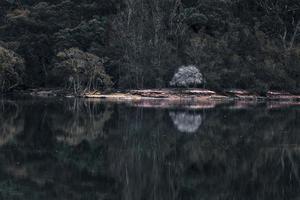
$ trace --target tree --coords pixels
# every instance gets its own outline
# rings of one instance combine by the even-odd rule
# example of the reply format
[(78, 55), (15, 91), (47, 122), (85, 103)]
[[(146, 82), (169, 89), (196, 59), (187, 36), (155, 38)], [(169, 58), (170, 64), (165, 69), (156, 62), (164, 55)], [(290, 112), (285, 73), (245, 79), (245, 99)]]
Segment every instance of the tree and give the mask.
[(69, 88), (72, 87), (75, 93), (82, 91), (89, 91), (102, 88), (107, 88), (112, 86), (112, 82), (110, 78), (106, 73), (103, 64), (104, 60), (93, 54), (87, 53), (82, 51), (77, 48), (70, 48), (57, 54), (56, 59), (52, 73), (55, 79), (57, 79), (64, 83), (65, 86)]
[(285, 49), (289, 49), (293, 48), (295, 40), (296, 40), (299, 35), (300, 29), (300, 13), (299, 15), (300, 7), (300, 2), (295, 0), (275, 0), (277, 1), (269, 0), (256, 0), (256, 2), (259, 8), (261, 8), (264, 12), (265, 16), (271, 17), (269, 18), (273, 20), (273, 21), (274, 22), (269, 24), (274, 24), (274, 30), (279, 31), (280, 31), (279, 35), (282, 41), (283, 45)]
[(203, 76), (197, 68), (196, 66), (190, 65), (188, 66), (183, 66), (179, 68), (177, 73), (175, 73), (175, 74), (170, 82), (170, 85), (174, 87), (174, 86), (181, 87), (191, 87), (189, 86), (195, 87), (201, 85), (203, 82)]
[(23, 83), (24, 73), (25, 70), (24, 61), (21, 57), (12, 51), (0, 46), (0, 91), (3, 92), (9, 91), (17, 87), (18, 86)]
[(112, 27), (115, 39), (112, 44), (120, 53), (118, 60), (120, 60), (117, 64), (118, 86), (128, 88), (140, 88), (164, 87), (168, 85), (168, 81), (173, 70), (174, 63), (179, 65), (182, 63), (179, 56), (180, 52), (179, 47), (186, 43), (187, 37), (184, 37), (187, 31), (187, 26), (184, 21), (184, 18), (180, 15), (182, 3), (176, 0), (165, 1), (157, 0), (125, 0), (125, 8), (118, 13), (113, 20)]

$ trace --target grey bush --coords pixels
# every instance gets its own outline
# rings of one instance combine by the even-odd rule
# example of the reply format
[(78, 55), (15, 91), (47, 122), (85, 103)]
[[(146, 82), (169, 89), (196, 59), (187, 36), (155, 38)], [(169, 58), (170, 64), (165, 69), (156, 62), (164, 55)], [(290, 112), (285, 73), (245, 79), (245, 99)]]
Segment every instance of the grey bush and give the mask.
[(173, 77), (171, 81), (170, 82), (170, 86), (175, 87), (195, 87), (201, 85), (203, 82), (203, 76), (200, 72), (196, 66), (190, 65), (188, 66), (184, 66), (180, 67)]

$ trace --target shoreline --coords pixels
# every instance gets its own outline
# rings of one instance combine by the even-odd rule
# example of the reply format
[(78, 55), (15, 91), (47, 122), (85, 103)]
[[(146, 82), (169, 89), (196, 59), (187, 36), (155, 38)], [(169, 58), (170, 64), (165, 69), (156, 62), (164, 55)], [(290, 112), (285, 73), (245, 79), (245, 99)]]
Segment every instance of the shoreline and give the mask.
[(284, 107), (296, 106), (300, 106), (300, 96), (282, 92), (268, 92), (268, 95), (264, 96), (255, 95), (243, 90), (233, 90), (221, 93), (218, 93), (210, 90), (202, 89), (190, 89), (186, 90), (168, 89), (157, 89), (137, 90), (119, 91), (102, 93), (98, 91), (78, 94), (76, 95), (69, 91), (59, 88), (43, 88), (39, 89), (33, 89), (13, 92), (6, 97), (11, 97), (14, 99), (25, 98), (29, 97), (30, 98), (45, 99), (49, 100), (58, 98), (60, 101), (75, 100), (83, 100), (92, 103), (104, 102), (120, 104), (125, 104), (129, 106), (143, 108), (177, 109), (179, 108), (196, 110), (211, 109), (216, 107), (225, 105), (232, 109), (243, 109), (252, 107), (258, 105), (265, 105), (267, 109), (276, 109)]
[(90, 92), (83, 92), (79, 94), (75, 94), (69, 91), (63, 89), (51, 88), (36, 88), (38, 89), (33, 89), (17, 91), (11, 93), (15, 96), (21, 95), (25, 96), (38, 97), (57, 97), (74, 98), (97, 99), (102, 99), (118, 101), (128, 101), (151, 100), (181, 101), (193, 102), (214, 101), (232, 101), (236, 100), (247, 101), (277, 101), (296, 102), (300, 102), (300, 94), (293, 94), (286, 92), (271, 91), (267, 92), (265, 96), (257, 95), (259, 94), (252, 93), (246, 90), (242, 90), (238, 89), (221, 92), (216, 92), (211, 90), (203, 89), (185, 89), (181, 90), (177, 89), (152, 89), (130, 90), (125, 91), (103, 92), (98, 91)]

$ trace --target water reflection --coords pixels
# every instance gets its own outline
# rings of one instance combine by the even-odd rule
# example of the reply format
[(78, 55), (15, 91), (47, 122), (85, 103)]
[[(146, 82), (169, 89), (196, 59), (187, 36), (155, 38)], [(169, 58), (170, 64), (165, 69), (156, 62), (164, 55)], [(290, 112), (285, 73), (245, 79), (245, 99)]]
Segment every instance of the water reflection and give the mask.
[[(1, 140), (0, 149), (0, 199), (122, 199), (126, 200), (155, 199), (268, 199), (296, 199), (300, 197), (299, 165), (300, 161), (300, 111), (299, 107), (278, 108), (270, 110), (264, 105), (252, 106), (247, 109), (231, 109), (227, 105), (203, 111), (175, 109), (164, 109), (140, 108), (108, 103), (66, 100), (37, 100), (2, 101), (2, 111), (0, 115)], [(176, 134), (180, 132), (201, 132), (206, 134)]]
[(0, 118), (0, 146), (12, 140), (15, 136), (23, 131), (24, 127), (24, 120), (25, 119), (20, 116), (21, 111), (18, 105), (18, 104), (15, 103), (11, 101), (1, 101), (0, 104), (0, 113), (1, 111)]
[(74, 100), (73, 105), (67, 105), (63, 115), (52, 115), (53, 118), (54, 130), (57, 134), (56, 138), (59, 141), (67, 143), (71, 145), (77, 145), (81, 143), (81, 142), (85, 140), (90, 142), (96, 139), (104, 134), (103, 129), (106, 122), (111, 118), (112, 112), (109, 105), (104, 107), (100, 106), (100, 107), (93, 104), (89, 102), (85, 102)]
[(169, 114), (174, 124), (178, 130), (178, 131), (183, 132), (189, 133), (193, 133), (197, 131), (201, 125), (202, 121), (202, 117), (201, 114), (193, 112), (185, 111), (177, 111), (179, 112), (174, 111), (170, 111)]

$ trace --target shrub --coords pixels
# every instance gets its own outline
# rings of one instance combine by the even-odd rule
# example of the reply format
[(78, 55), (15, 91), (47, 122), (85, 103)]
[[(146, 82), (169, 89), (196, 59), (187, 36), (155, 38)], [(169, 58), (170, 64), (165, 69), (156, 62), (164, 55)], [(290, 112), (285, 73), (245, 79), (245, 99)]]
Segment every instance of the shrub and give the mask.
[(25, 69), (24, 65), (24, 61), (22, 58), (12, 51), (7, 49), (0, 46), (0, 92), (4, 92), (9, 91), (13, 89), (23, 83), (24, 73)]
[(195, 87), (201, 85), (203, 82), (203, 76), (197, 68), (196, 66), (191, 65), (189, 66), (183, 66), (179, 68), (177, 73), (175, 73), (175, 74), (170, 82), (170, 85), (174, 87)]
[(107, 88), (113, 85), (110, 78), (106, 73), (103, 66), (103, 59), (100, 58), (93, 54), (87, 53), (82, 51), (77, 48), (70, 48), (57, 54), (56, 59), (53, 70), (52, 69), (52, 74), (54, 78), (59, 80), (67, 87), (72, 87), (75, 93), (79, 92), (83, 90), (89, 90), (87, 91), (103, 88)]

